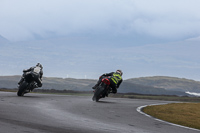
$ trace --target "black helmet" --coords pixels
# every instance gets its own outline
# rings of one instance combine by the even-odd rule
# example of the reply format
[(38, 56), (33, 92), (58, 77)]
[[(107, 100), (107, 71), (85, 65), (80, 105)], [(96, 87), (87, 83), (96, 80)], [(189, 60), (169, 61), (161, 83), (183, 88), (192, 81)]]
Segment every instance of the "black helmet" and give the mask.
[(117, 70), (116, 73), (119, 73), (122, 77), (123, 73), (122, 70)]
[(41, 67), (39, 68), (43, 69), (42, 65), (39, 63), (38, 62), (36, 66)]

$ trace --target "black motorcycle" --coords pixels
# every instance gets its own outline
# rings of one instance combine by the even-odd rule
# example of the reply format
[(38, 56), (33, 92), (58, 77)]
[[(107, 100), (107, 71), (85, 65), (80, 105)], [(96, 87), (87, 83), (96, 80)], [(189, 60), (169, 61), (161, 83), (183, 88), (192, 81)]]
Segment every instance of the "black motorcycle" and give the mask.
[(109, 79), (105, 78), (103, 79), (102, 80), (102, 81), (99, 86), (95, 89), (94, 94), (92, 100), (97, 102), (100, 100), (98, 99), (105, 98), (105, 96), (109, 96), (107, 95), (112, 92), (112, 90), (110, 86), (110, 82)]
[(37, 83), (34, 81), (32, 76), (34, 75), (28, 74), (30, 75), (26, 75), (21, 83), (19, 84), (18, 89), (17, 95), (20, 96), (24, 96), (25, 93), (29, 93), (30, 92), (35, 88), (37, 87), (35, 87)]

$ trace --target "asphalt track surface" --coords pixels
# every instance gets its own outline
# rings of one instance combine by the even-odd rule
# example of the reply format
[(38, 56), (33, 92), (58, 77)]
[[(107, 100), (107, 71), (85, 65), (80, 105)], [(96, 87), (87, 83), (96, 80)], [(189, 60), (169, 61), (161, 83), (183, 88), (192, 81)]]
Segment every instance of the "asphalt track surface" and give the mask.
[(200, 132), (199, 130), (194, 130), (176, 126), (160, 121), (158, 121), (153, 118), (148, 117), (138, 112), (137, 109), (140, 106), (152, 104), (163, 103), (170, 103), (167, 101), (148, 100), (113, 98), (107, 98), (103, 99), (99, 102), (94, 102), (91, 100), (92, 96), (74, 96), (60, 95), (38, 94), (29, 93), (23, 97), (18, 97), (16, 93), (8, 92), (0, 92), (0, 133), (195, 133)]

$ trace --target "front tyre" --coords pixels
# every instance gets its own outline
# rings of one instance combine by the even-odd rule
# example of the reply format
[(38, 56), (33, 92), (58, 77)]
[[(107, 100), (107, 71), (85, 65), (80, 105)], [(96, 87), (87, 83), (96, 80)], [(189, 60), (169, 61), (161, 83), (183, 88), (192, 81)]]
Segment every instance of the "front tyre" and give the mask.
[(19, 86), (19, 88), (17, 94), (19, 96), (23, 96), (26, 90), (28, 83), (24, 81), (25, 82), (22, 82)]

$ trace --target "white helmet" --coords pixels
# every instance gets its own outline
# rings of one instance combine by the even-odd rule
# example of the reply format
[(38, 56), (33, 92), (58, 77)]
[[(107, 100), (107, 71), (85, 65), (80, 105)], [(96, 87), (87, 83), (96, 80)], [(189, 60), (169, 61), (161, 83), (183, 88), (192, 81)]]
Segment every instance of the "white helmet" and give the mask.
[(39, 63), (38, 62), (36, 66), (41, 67), (39, 68), (43, 69), (42, 65)]
[(117, 70), (116, 73), (119, 73), (122, 77), (123, 73), (122, 70)]

